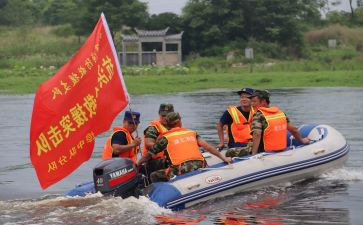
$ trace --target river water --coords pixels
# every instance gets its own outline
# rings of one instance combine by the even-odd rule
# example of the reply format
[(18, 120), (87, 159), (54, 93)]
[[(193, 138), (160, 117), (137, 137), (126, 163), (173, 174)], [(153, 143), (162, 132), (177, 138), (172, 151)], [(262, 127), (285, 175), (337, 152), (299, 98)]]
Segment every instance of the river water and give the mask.
[[(78, 197), (64, 197), (64, 193), (71, 189), (77, 184), (92, 180), (92, 169), (100, 160), (103, 145), (109, 132), (104, 133), (96, 138), (96, 145), (91, 159), (66, 178), (44, 191), (40, 187), (36, 175), (29, 158), (29, 129), (34, 95), (16, 96), (0, 95), (0, 224), (173, 224), (320, 224), (362, 224), (363, 196), (363, 88), (355, 88), (335, 87), (337, 88), (307, 88), (270, 90), (272, 105), (276, 105), (285, 111), (293, 124), (298, 125), (305, 123), (328, 124), (340, 131), (347, 139), (351, 147), (348, 161), (344, 167), (322, 175), (317, 179), (294, 184), (285, 183), (278, 186), (271, 186), (227, 197), (206, 202), (176, 213), (159, 207), (145, 197), (125, 199), (106, 197), (96, 194), (84, 198)], [(133, 110), (142, 112), (139, 130), (140, 135), (149, 122), (157, 117), (159, 103), (173, 103), (176, 109), (182, 116), (184, 127), (196, 130), (206, 140), (216, 145), (218, 140), (215, 125), (221, 115), (228, 105), (238, 104), (238, 97), (230, 91), (222, 90), (212, 90), (208, 91), (154, 96), (131, 96)], [(115, 120), (113, 125), (120, 124), (123, 112)]]

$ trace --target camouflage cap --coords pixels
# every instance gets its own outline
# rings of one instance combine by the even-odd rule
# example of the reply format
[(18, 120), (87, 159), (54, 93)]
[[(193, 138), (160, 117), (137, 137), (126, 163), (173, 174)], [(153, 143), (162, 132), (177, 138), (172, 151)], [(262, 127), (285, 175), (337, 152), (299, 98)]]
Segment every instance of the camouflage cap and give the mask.
[(166, 104), (164, 103), (160, 105), (159, 110), (159, 115), (166, 116), (168, 113), (173, 112), (174, 112), (174, 108), (172, 104)]
[(253, 94), (252, 93), (252, 97), (255, 97), (256, 96), (260, 98), (261, 99), (269, 99), (270, 95), (270, 93), (266, 90), (255, 90)]
[(171, 112), (167, 114), (166, 117), (166, 121), (168, 125), (172, 125), (179, 121), (181, 118), (179, 113), (175, 112)]

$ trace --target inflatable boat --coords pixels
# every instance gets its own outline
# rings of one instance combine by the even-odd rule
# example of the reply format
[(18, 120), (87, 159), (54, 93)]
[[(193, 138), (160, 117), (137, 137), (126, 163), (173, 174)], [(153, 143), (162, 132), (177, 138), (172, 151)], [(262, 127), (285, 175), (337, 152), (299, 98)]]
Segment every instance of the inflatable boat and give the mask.
[(303, 137), (308, 137), (312, 143), (303, 146), (288, 133), (288, 146), (284, 151), (273, 153), (267, 152), (241, 157), (233, 158), (233, 163), (229, 165), (221, 161), (216, 157), (208, 153), (203, 154), (209, 166), (176, 177), (167, 182), (154, 183), (137, 192), (138, 181), (137, 170), (131, 160), (119, 158), (103, 161), (94, 169), (94, 181), (79, 185), (68, 193), (69, 196), (83, 196), (87, 193), (94, 193), (98, 191), (104, 194), (110, 193), (124, 197), (142, 194), (146, 195), (160, 206), (174, 210), (180, 210), (210, 199), (226, 196), (268, 185), (278, 184), (284, 182), (293, 182), (315, 177), (325, 172), (342, 166), (346, 159), (350, 148), (342, 134), (328, 125), (313, 125), (309, 124), (301, 126), (299, 130)]

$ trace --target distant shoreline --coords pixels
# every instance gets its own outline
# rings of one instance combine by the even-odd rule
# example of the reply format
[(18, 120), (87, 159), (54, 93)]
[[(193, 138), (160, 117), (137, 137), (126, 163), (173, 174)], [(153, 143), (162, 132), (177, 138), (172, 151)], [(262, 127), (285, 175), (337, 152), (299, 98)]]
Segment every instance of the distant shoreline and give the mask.
[[(247, 72), (233, 73), (197, 73), (178, 75), (180, 74), (170, 75), (135, 75), (124, 76), (125, 82), (129, 93), (133, 95), (177, 93), (211, 89), (237, 89), (241, 87), (248, 86), (258, 88), (317, 87), (335, 87), (339, 86), (346, 87), (363, 87), (363, 70), (345, 71), (325, 71), (303, 72), (257, 72), (251, 73)], [(28, 76), (16, 77), (10, 76), (4, 77), (0, 77), (0, 94), (35, 94), (40, 84), (49, 79), (49, 76), (39, 76)]]

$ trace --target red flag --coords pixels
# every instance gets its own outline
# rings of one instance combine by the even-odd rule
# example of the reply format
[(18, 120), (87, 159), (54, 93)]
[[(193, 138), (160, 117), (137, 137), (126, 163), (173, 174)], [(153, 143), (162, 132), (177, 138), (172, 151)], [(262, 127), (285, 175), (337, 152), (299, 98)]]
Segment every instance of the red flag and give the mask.
[(90, 158), (94, 147), (94, 140), (95, 136), (109, 129), (112, 122), (119, 112), (123, 110), (128, 104), (128, 94), (123, 79), (112, 38), (105, 18), (102, 13), (92, 33), (79, 51), (48, 81), (40, 85), (35, 97), (30, 132), (30, 157), (37, 174), (41, 187), (44, 189), (64, 178)]

